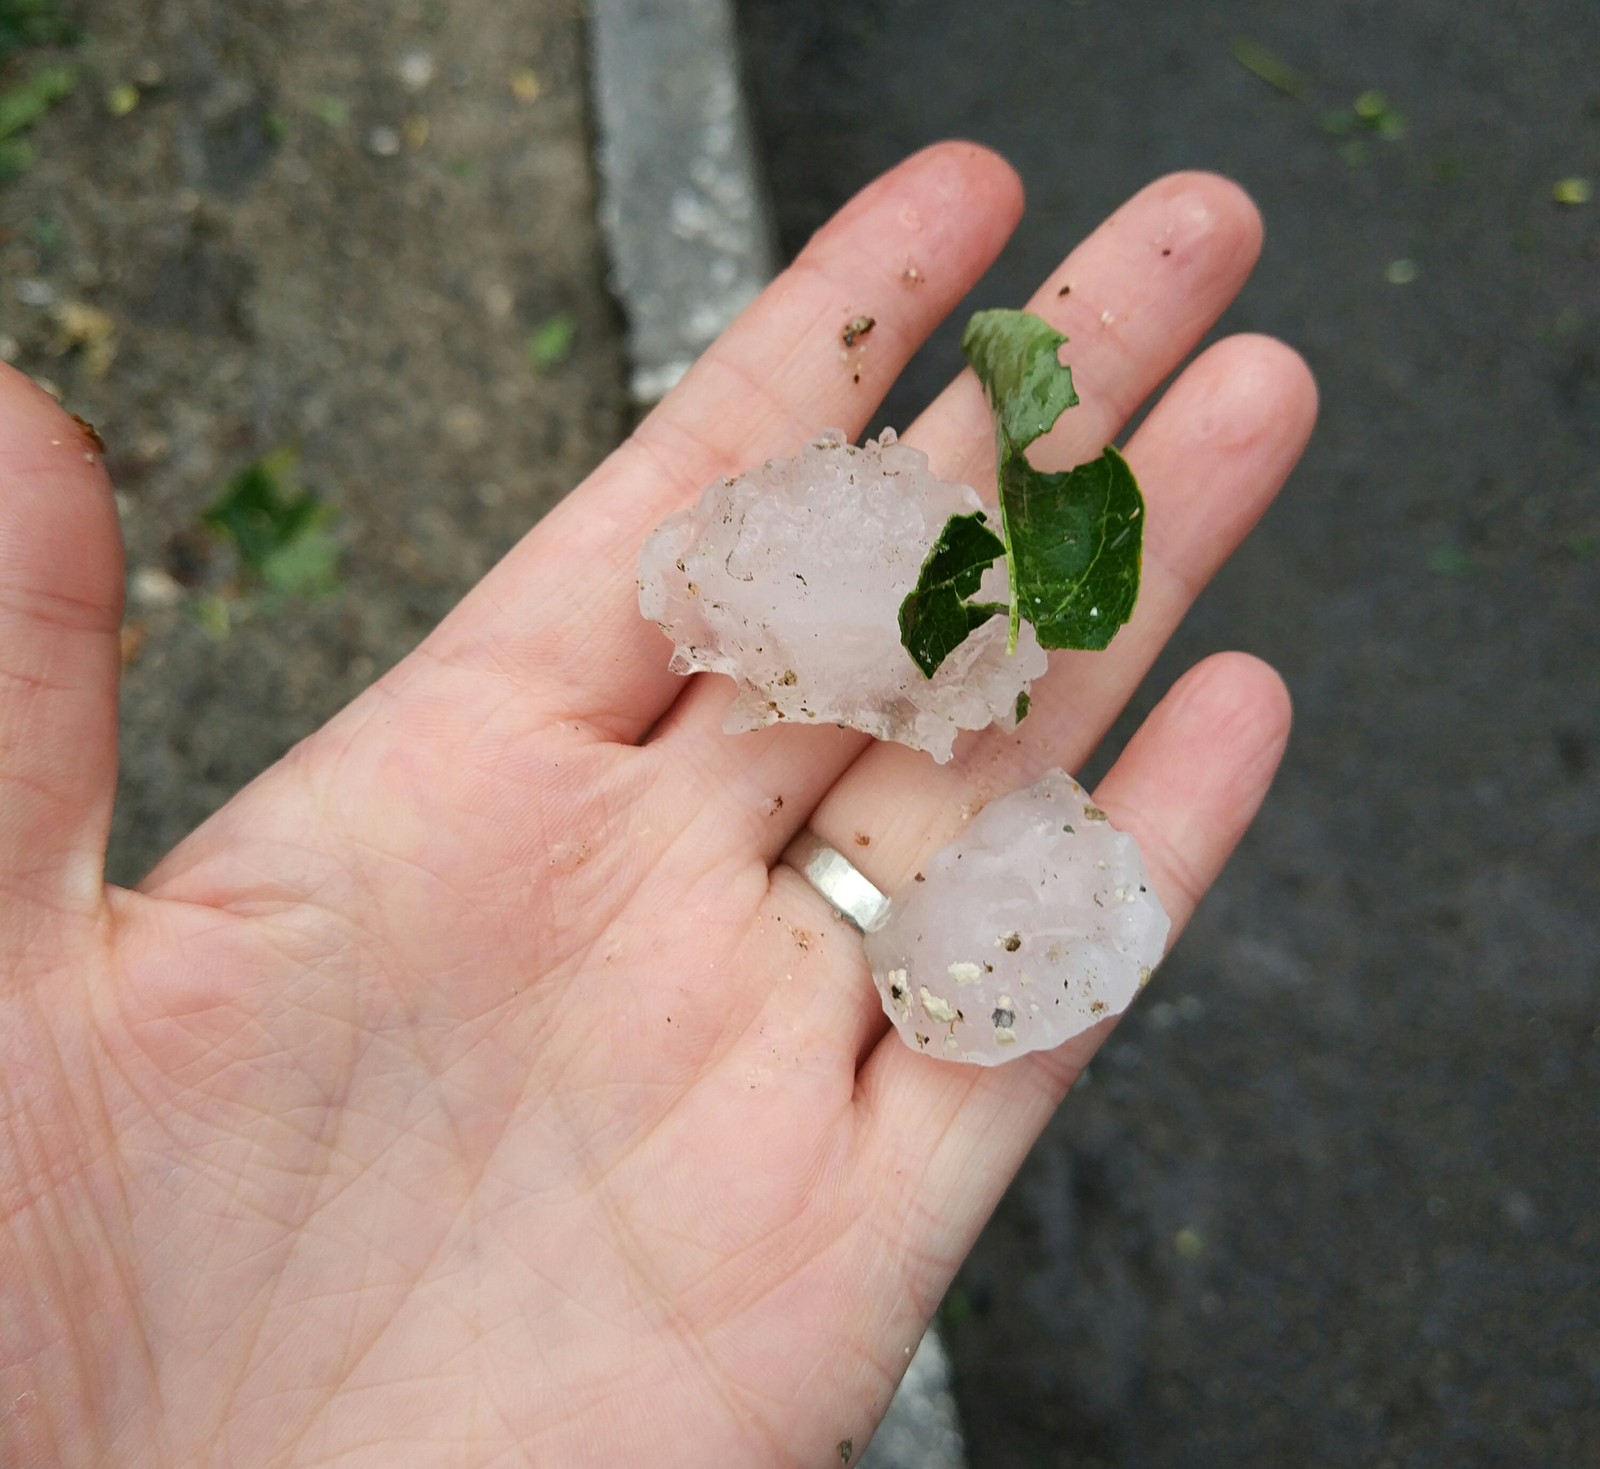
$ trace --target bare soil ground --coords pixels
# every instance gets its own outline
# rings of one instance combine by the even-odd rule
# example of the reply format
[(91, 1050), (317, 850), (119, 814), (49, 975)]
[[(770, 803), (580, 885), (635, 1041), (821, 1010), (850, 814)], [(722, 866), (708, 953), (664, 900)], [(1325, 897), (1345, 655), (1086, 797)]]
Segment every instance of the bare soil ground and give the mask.
[[(615, 442), (625, 425), (618, 324), (604, 288), (592, 193), (579, 0), (307, 4), (289, 0), (143, 0), (143, 4), (68, 6), (82, 43), (14, 58), (13, 82), (45, 62), (72, 66), (78, 87), (30, 131), (38, 161), (0, 189), (0, 349), (100, 427), (120, 499), (131, 574), (122, 777), (111, 874), (130, 882), (212, 809), (412, 646), (482, 572)], [(282, 446), (298, 450), (303, 484), (338, 511), (339, 589), (312, 602), (235, 592), (229, 551), (199, 528), (202, 515), (241, 469)], [(570, 349), (540, 370), (530, 358), (529, 340), (553, 320), (571, 327)]]

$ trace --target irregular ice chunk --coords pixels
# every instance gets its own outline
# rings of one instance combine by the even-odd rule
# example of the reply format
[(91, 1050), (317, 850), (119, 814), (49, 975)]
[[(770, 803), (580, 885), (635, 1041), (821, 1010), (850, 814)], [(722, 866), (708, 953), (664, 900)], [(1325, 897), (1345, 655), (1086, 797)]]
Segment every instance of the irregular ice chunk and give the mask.
[[(1015, 654), (1007, 656), (1005, 617), (994, 617), (950, 654), (931, 680), (923, 675), (900, 643), (898, 611), (948, 518), (982, 508), (975, 490), (935, 479), (922, 452), (897, 443), (892, 431), (858, 449), (838, 430), (827, 430), (790, 461), (775, 461), (708, 487), (698, 504), (667, 519), (646, 541), (639, 563), (640, 607), (677, 645), (670, 667), (679, 674), (707, 670), (731, 675), (740, 687), (724, 726), (732, 734), (784, 720), (844, 724), (930, 752), (940, 763), (949, 760), (957, 730), (1014, 725), (1018, 698), (1048, 666), (1031, 628), (1024, 623)], [(990, 568), (979, 600), (1006, 600), (1004, 562)]]
[(1054, 769), (1033, 786), (990, 802), (954, 843), (940, 850), (923, 868), (922, 879), (894, 895), (883, 923), (864, 938), (867, 956), (887, 1014), (907, 1045), (945, 1059), (991, 1066), (1062, 1042), (1126, 1008), (1162, 957), (1171, 924), (1152, 889), (1134, 838), (1116, 830), (1073, 779)]

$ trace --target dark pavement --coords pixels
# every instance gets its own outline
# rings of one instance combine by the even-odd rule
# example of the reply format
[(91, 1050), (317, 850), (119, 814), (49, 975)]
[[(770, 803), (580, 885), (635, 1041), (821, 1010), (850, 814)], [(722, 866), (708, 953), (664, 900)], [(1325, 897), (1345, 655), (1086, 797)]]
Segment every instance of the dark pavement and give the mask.
[[(1297, 700), (1297, 737), (1263, 818), (1144, 1003), (1120, 1030), (1033, 1155), (946, 1304), (973, 1469), (1059, 1466), (1600, 1465), (1600, 657), (1600, 198), (1566, 208), (1552, 199), (1558, 179), (1600, 175), (1600, 3), (1562, 3), (1062, 3), (1049, 0), (744, 0), (740, 7), (750, 92), (787, 252), (868, 177), (929, 140), (959, 134), (996, 146), (1020, 168), (1030, 192), (1029, 219), (971, 304), (1017, 304), (1067, 247), (1148, 178), (1178, 167), (1211, 167), (1241, 180), (1262, 206), (1269, 232), (1263, 264), (1223, 329), (1272, 332), (1305, 352), (1323, 387), (1323, 426), (1283, 501), (1200, 603), (1109, 746), (1185, 667), (1216, 648), (1246, 647), (1282, 669)], [(959, 363), (954, 322), (913, 365), (883, 417), (901, 425)], [(1273, 86), (1235, 59), (1242, 38), (1293, 69)]]

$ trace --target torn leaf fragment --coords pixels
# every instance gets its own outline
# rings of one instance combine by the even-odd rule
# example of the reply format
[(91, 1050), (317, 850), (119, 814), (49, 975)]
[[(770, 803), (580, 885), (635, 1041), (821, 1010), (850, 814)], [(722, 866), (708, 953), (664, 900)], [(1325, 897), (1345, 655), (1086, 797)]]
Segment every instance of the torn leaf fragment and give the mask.
[[(1058, 1045), (1128, 1006), (1162, 956), (1170, 928), (1132, 835), (1116, 830), (1075, 781), (1056, 769), (1032, 786), (989, 803), (958, 838), (922, 866), (924, 879), (895, 893), (883, 922), (865, 937), (866, 953), (888, 1017), (907, 1044), (947, 1059), (988, 1066)], [(930, 1024), (941, 1034), (937, 1048), (928, 1046)], [(988, 954), (980, 965), (967, 956)]]

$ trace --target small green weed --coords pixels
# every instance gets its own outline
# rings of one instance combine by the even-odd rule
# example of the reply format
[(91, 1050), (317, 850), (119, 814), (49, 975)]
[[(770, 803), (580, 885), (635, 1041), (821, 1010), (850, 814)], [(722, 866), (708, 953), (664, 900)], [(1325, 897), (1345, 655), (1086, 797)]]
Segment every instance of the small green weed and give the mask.
[(337, 513), (313, 494), (301, 488), (297, 477), (298, 456), (295, 450), (283, 447), (241, 470), (203, 517), (204, 525), (234, 545), (247, 580), (281, 596), (309, 598), (329, 594), (338, 588), (339, 545), (332, 529)]
[(558, 313), (545, 321), (536, 329), (529, 341), (527, 350), (530, 364), (536, 372), (548, 372), (566, 360), (571, 353), (577, 330), (576, 322), (568, 313)]

